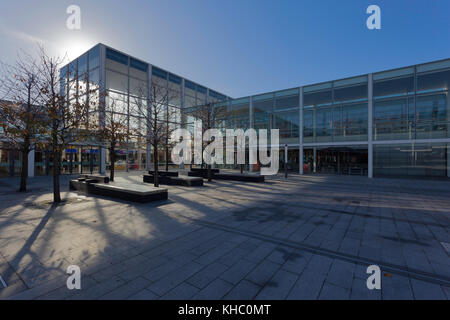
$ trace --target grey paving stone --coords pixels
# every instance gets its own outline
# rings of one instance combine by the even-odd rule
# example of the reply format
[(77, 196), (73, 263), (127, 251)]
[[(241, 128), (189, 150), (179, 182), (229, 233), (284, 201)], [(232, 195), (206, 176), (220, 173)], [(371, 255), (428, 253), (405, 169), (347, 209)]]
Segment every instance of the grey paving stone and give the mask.
[(312, 256), (312, 254), (308, 252), (300, 250), (294, 250), (290, 255), (287, 260), (282, 266), (283, 269), (291, 272), (295, 274), (301, 274), (307, 265)]
[(305, 271), (300, 277), (294, 285), (292, 289), (288, 295), (287, 299), (292, 300), (313, 300), (318, 298), (320, 292), (325, 281), (325, 275), (323, 274), (311, 271)]
[(268, 255), (266, 259), (272, 262), (278, 263), (278, 264), (282, 265), (287, 261), (288, 261), (290, 257), (294, 250), (293, 248), (292, 248), (280, 246), (274, 249), (271, 254)]
[(326, 280), (328, 283), (347, 289), (351, 289), (356, 265), (353, 263), (335, 259), (328, 273)]
[(69, 300), (90, 300), (97, 299), (101, 297), (119, 287), (123, 286), (126, 282), (118, 277), (114, 275), (113, 277), (102, 282), (89, 288), (85, 289), (78, 290), (72, 295), (67, 298)]
[(244, 257), (249, 251), (243, 249), (239, 247), (235, 248), (234, 248), (230, 251), (218, 259), (217, 262), (230, 267), (232, 266)]
[(200, 291), (200, 289), (188, 283), (184, 282), (179, 285), (161, 297), (160, 299), (165, 300), (179, 300), (190, 299), (196, 294)]
[(239, 283), (244, 277), (254, 269), (257, 265), (256, 263), (243, 259), (239, 261), (220, 276), (221, 279), (225, 280), (230, 283), (235, 284)]
[[(78, 290), (76, 289), (69, 290), (66, 284), (65, 284), (55, 290), (49, 292), (39, 296), (35, 299), (42, 300), (59, 300), (66, 299), (71, 296), (77, 293)], [(84, 290), (92, 287), (99, 284), (97, 282), (88, 276), (83, 276), (82, 274), (81, 283), (81, 290)], [(45, 291), (41, 289), (41, 293)]]
[(414, 297), (415, 299), (424, 300), (445, 300), (447, 299), (440, 285), (427, 282), (420, 280), (415, 279), (411, 279), (411, 283), (413, 291)]
[(366, 281), (368, 279), (355, 278), (352, 285), (350, 299), (355, 300), (379, 300), (381, 299), (382, 291), (380, 290), (374, 289), (370, 290), (367, 288)]
[(217, 278), (224, 272), (228, 269), (228, 267), (222, 264), (218, 263), (212, 263), (204, 268), (188, 279), (187, 278), (186, 282), (200, 289), (202, 289), (211, 282), (215, 279)]
[(264, 259), (276, 248), (276, 245), (272, 243), (268, 243), (266, 242), (257, 247), (255, 250), (248, 254), (245, 258), (250, 261), (257, 263), (261, 262)]
[(156, 300), (160, 297), (158, 296), (152, 292), (146, 289), (145, 289), (128, 297), (127, 300)]
[(269, 261), (265, 260), (255, 268), (244, 278), (260, 286), (265, 286), (270, 280), (277, 270), (280, 269), (280, 265)]
[(246, 280), (243, 280), (240, 282), (235, 286), (233, 288), (223, 299), (228, 300), (250, 300), (254, 299), (257, 294), (261, 289), (261, 287), (250, 282)]
[(177, 286), (189, 278), (203, 268), (201, 264), (194, 262), (192, 262), (168, 274), (159, 280), (151, 284), (147, 289), (148, 289), (160, 296), (164, 295), (169, 291)]
[(306, 270), (311, 271), (325, 275), (328, 274), (330, 268), (333, 262), (332, 258), (315, 254), (316, 255), (313, 255), (308, 264), (306, 268)]
[[(350, 271), (341, 265), (340, 254), (370, 259), (376, 263), (385, 263), (446, 277), (450, 276), (450, 262), (441, 242), (450, 242), (448, 227), (449, 187), (448, 183), (389, 179), (369, 179), (358, 177), (291, 176), (286, 180), (280, 176), (267, 178), (270, 183), (259, 185), (215, 181), (203, 189), (190, 190), (186, 188), (170, 187), (171, 202), (155, 204), (137, 204), (92, 197), (58, 206), (37, 236), (29, 239), (46, 218), (48, 207), (24, 204), (23, 195), (9, 191), (17, 179), (2, 179), (0, 189), (0, 274), (7, 276), (9, 287), (0, 291), (0, 298), (61, 299), (85, 297), (95, 299), (111, 293), (131, 288), (131, 297), (161, 298), (154, 292), (140, 289), (134, 280), (143, 277), (150, 286), (159, 281), (164, 293), (184, 296), (183, 287), (195, 291), (188, 280), (205, 290), (220, 278), (232, 286), (229, 296), (256, 296), (263, 288), (244, 278), (257, 275), (264, 279), (271, 263), (279, 266), (278, 273), (289, 272), (300, 276), (290, 290), (288, 297), (318, 298), (320, 292), (331, 296), (335, 289), (323, 283), (350, 290), (350, 299), (379, 299), (381, 293), (365, 289), (366, 265), (357, 265), (350, 285)], [(448, 298), (448, 288), (440, 287), (440, 292), (434, 283), (419, 281), (413, 272), (410, 277), (402, 277), (397, 274), (382, 278), (381, 299)], [(82, 269), (82, 277), (89, 277), (80, 293), (69, 295), (64, 287), (67, 276), (64, 269), (66, 264), (78, 264)], [(28, 182), (39, 191), (27, 193), (27, 202), (51, 200), (51, 180), (47, 177), (36, 177)], [(297, 248), (322, 246), (338, 255), (332, 258), (326, 253), (315, 254), (276, 243), (281, 237)], [(195, 261), (211, 269), (202, 276), (200, 270), (188, 276), (174, 274)], [(142, 182), (140, 173), (117, 173), (117, 180)], [(76, 193), (68, 192), (68, 177), (61, 177), (63, 197), (79, 197)], [(24, 246), (29, 246), (33, 255), (20, 254)], [(222, 273), (215, 262), (230, 268)], [(173, 275), (174, 283), (163, 279)], [(246, 235), (238, 234), (235, 229), (246, 231)], [(273, 273), (265, 283), (270, 283)], [(280, 280), (289, 281), (289, 276)]]
[(350, 298), (350, 289), (346, 289), (326, 282), (325, 283), (320, 293), (319, 298), (321, 300), (346, 300)]
[(446, 295), (448, 301), (449, 299), (450, 301), (450, 287), (448, 286), (443, 286), (442, 288)]
[(170, 260), (142, 275), (145, 278), (153, 282), (158, 280), (169, 274), (175, 270), (179, 269), (183, 266), (183, 262), (173, 261)]
[(127, 298), (137, 293), (147, 287), (150, 283), (151, 282), (142, 277), (139, 277), (127, 283), (100, 297), (100, 299), (105, 300), (122, 300)]
[(222, 244), (215, 247), (206, 253), (198, 257), (193, 261), (195, 261), (201, 264), (206, 265), (211, 263), (217, 260), (228, 252), (230, 251), (238, 245), (234, 243), (227, 242)]
[(392, 277), (383, 277), (381, 285), (382, 287), (382, 300), (410, 300), (414, 299), (414, 298), (409, 278), (397, 275), (392, 275)]
[[(19, 294), (23, 292), (26, 292), (28, 289), (24, 283), (19, 282), (12, 285), (10, 285), (5, 288), (1, 288), (0, 291), (0, 299), (4, 299), (13, 297), (17, 297), (14, 299), (20, 300), (24, 300), (28, 299), (28, 298), (24, 296), (24, 298), (20, 298)], [(36, 295), (31, 295), (34, 296)]]
[(256, 299), (263, 300), (276, 300), (285, 299), (293, 286), (299, 277), (299, 276), (287, 271), (280, 269), (270, 280), (263, 288), (256, 297)]
[(232, 288), (233, 286), (229, 283), (221, 279), (216, 279), (205, 288), (193, 297), (193, 299), (198, 300), (215, 300), (220, 299), (226, 295)]

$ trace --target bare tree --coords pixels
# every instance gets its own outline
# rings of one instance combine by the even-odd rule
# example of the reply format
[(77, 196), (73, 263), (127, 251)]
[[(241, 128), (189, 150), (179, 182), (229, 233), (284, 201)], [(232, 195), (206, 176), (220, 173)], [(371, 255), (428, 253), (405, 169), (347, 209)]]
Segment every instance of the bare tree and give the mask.
[(11, 66), (1, 63), (0, 96), (0, 118), (2, 119), (0, 125), (3, 129), (4, 135), (11, 146), (19, 150), (22, 156), (21, 167), (21, 175), (19, 191), (26, 192), (27, 188), (28, 166), (28, 158), (29, 152), (35, 148), (36, 142), (40, 132), (42, 116), (42, 108), (39, 104), (39, 100), (41, 96), (39, 88), (39, 74), (36, 62), (30, 55), (23, 53), (17, 59), (15, 66)]
[[(111, 163), (110, 168), (110, 180), (114, 181), (116, 154), (116, 148), (121, 145), (127, 142), (132, 133), (129, 129), (127, 124), (128, 122), (127, 110), (123, 110), (119, 107), (120, 103), (114, 97), (108, 96), (109, 101), (108, 108), (105, 108), (103, 115), (103, 119), (101, 123), (96, 120), (90, 123), (90, 130), (94, 135), (99, 143), (103, 143), (107, 150), (108, 150)], [(96, 113), (103, 112), (99, 108)]]
[[(152, 83), (149, 96), (146, 100), (145, 88), (141, 88), (140, 98), (134, 98), (133, 108), (130, 111), (135, 115), (145, 119), (144, 124), (141, 128), (141, 132), (137, 133), (141, 137), (145, 137), (145, 141), (150, 144), (153, 150), (154, 176), (154, 186), (159, 187), (159, 170), (158, 166), (159, 162), (158, 150), (162, 149), (166, 149), (166, 161), (168, 157), (168, 149), (172, 142), (170, 139), (171, 134), (177, 128), (171, 123), (170, 119), (173, 119), (176, 111), (169, 106), (169, 102), (172, 98), (167, 88)], [(166, 171), (168, 168), (167, 163), (166, 165)]]
[[(61, 202), (59, 177), (60, 173), (62, 151), (68, 146), (72, 144), (86, 139), (89, 135), (88, 121), (89, 105), (87, 102), (80, 102), (78, 98), (87, 94), (86, 88), (74, 88), (75, 81), (67, 83), (64, 81), (60, 81), (60, 70), (65, 59), (60, 57), (51, 57), (46, 53), (44, 47), (39, 47), (39, 70), (40, 74), (39, 87), (41, 94), (40, 104), (43, 108), (44, 118), (41, 122), (41, 130), (46, 138), (49, 146), (53, 153), (53, 201), (57, 203)], [(66, 92), (77, 92), (67, 97)]]
[[(190, 108), (185, 111), (186, 114), (192, 116), (193, 118), (202, 122), (202, 127), (201, 129), (203, 138), (206, 131), (210, 129), (220, 127), (224, 120), (226, 113), (226, 109), (223, 107), (219, 107), (215, 104), (210, 102), (203, 105), (197, 106)], [(201, 165), (203, 169), (203, 152), (206, 146), (210, 141), (202, 141), (202, 163)], [(207, 165), (208, 173), (207, 177), (210, 182), (212, 178), (211, 169), (211, 164)]]

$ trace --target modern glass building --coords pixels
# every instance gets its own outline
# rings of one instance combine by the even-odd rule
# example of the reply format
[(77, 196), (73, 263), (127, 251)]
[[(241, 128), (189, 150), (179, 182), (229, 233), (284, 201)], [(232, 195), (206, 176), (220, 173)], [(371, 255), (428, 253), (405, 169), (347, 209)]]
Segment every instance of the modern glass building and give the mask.
[[(156, 86), (161, 88), (160, 92), (167, 90), (169, 99), (166, 106), (170, 111), (170, 125), (181, 126), (183, 108), (213, 102), (222, 101), (229, 98), (224, 95), (197, 83), (128, 55), (103, 44), (99, 44), (94, 47), (61, 69), (61, 87), (66, 88), (67, 92), (61, 92), (71, 99), (78, 99), (80, 103), (87, 101), (92, 105), (103, 104), (108, 112), (113, 107), (115, 113), (122, 115), (127, 127), (140, 131), (145, 127), (144, 122), (147, 115), (137, 111), (137, 105), (141, 104), (139, 111), (143, 111), (142, 105), (146, 105), (151, 86)], [(74, 145), (66, 149), (63, 153), (62, 173), (73, 173), (104, 172), (109, 169), (109, 154), (96, 143)], [(150, 150), (146, 143), (144, 138), (135, 137), (119, 147), (117, 151), (115, 170), (134, 170), (145, 169), (149, 166), (150, 156)], [(0, 143), (0, 177), (20, 175), (21, 155), (18, 151), (8, 147), (7, 143)], [(35, 150), (29, 154), (29, 176), (51, 174), (53, 167), (53, 154), (48, 150)], [(97, 110), (92, 110), (89, 115), (91, 121), (100, 121), (101, 116)], [(165, 153), (161, 152), (160, 160), (164, 161)]]
[(450, 80), (450, 59), (430, 63), (343, 79), (296, 88), (291, 90), (250, 97), (252, 118), (255, 128), (260, 126), (259, 121), (265, 127), (280, 129), (281, 142), (289, 145), (292, 155), (287, 155), (292, 169), (297, 169), (297, 158), (299, 173), (316, 172), (342, 174), (359, 174), (369, 176), (401, 176), (450, 177), (450, 127), (450, 103), (448, 91)]
[[(315, 84), (284, 90), (235, 99), (217, 103), (217, 107), (227, 108), (226, 127), (231, 128), (280, 129), (280, 168), (284, 166), (284, 145), (288, 146), (288, 169), (302, 174), (311, 173), (362, 175), (370, 177), (378, 176), (450, 178), (450, 98), (449, 94), (450, 74), (450, 59)], [(249, 170), (257, 170), (259, 166), (250, 166)]]
[[(154, 84), (169, 92), (171, 97), (167, 107), (175, 111), (169, 122), (174, 126), (189, 126), (193, 119), (183, 112), (196, 106), (211, 102), (217, 107), (227, 110), (223, 126), (230, 128), (280, 129), (280, 168), (284, 166), (284, 145), (288, 146), (288, 169), (302, 174), (320, 173), (373, 176), (450, 178), (450, 59), (438, 61), (283, 90), (234, 99), (170, 72), (157, 67), (102, 44), (99, 44), (61, 69), (62, 81), (78, 83), (73, 88), (98, 88), (100, 93), (92, 96), (79, 97), (79, 99), (102, 100), (108, 109), (114, 100), (114, 112), (126, 115), (127, 127), (140, 129), (147, 116), (135, 112), (136, 103), (146, 103), (151, 88)], [(109, 159), (106, 151), (95, 145), (78, 145), (67, 149), (64, 155), (63, 172), (79, 173), (92, 170), (103, 173), (108, 169)], [(135, 138), (119, 148), (118, 170), (144, 169), (149, 167), (150, 149), (143, 139)], [(52, 168), (52, 157), (49, 151), (37, 151), (30, 154), (32, 169), (30, 175), (49, 174)], [(19, 153), (3, 148), (0, 152), (0, 176), (18, 173)], [(258, 165), (248, 166), (249, 171), (258, 171)], [(94, 119), (100, 118), (99, 112), (92, 112)], [(69, 98), (75, 92), (67, 92)]]

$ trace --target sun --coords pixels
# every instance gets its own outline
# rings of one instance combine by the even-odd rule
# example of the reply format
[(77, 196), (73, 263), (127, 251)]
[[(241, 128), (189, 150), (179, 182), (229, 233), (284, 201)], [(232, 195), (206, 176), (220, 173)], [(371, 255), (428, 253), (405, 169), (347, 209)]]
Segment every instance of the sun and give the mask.
[(95, 41), (88, 39), (84, 37), (72, 36), (61, 41), (60, 50), (59, 54), (63, 56), (67, 55), (68, 59), (72, 60), (78, 57), (82, 54), (87, 51), (95, 45)]

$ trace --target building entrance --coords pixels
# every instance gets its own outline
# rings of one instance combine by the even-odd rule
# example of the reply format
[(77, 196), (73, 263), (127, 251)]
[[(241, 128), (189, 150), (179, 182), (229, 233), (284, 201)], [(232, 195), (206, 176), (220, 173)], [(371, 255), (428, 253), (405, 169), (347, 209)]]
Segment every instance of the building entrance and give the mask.
[(353, 175), (368, 175), (368, 152), (367, 147), (316, 147), (318, 148), (304, 149), (304, 173), (322, 173), (344, 175), (344, 174)]

